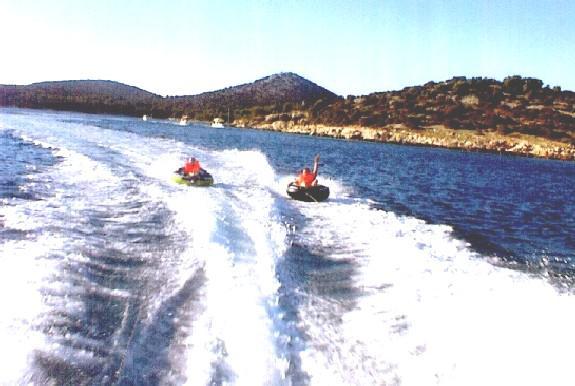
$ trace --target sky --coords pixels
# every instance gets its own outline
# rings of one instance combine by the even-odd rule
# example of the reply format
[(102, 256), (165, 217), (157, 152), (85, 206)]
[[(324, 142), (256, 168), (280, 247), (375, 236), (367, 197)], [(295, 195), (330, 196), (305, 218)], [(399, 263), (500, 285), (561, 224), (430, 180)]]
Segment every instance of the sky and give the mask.
[(293, 72), (342, 96), (400, 89), (433, 81), (442, 81), (457, 76), (482, 76), (500, 80), (512, 74), (541, 79), (544, 84), (575, 91), (575, 1), (569, 0), (378, 0), (227, 0), (35, 0), (0, 0), (0, 84), (28, 84), (41, 81), (81, 79), (108, 79), (128, 84), (162, 95), (189, 95), (252, 82), (265, 76), (281, 72)]

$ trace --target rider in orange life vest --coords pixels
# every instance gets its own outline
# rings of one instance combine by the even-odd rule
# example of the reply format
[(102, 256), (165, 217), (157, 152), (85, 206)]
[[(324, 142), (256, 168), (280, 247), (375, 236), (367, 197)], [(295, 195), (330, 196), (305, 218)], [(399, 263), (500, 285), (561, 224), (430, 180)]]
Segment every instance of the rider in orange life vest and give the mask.
[(186, 162), (183, 168), (183, 172), (185, 176), (198, 176), (201, 169), (199, 161), (197, 160), (193, 157), (190, 157)]
[(314, 158), (314, 164), (313, 171), (306, 167), (300, 173), (297, 178), (295, 182), (297, 186), (304, 187), (309, 187), (317, 185), (317, 179), (316, 181), (318, 171), (319, 155)]

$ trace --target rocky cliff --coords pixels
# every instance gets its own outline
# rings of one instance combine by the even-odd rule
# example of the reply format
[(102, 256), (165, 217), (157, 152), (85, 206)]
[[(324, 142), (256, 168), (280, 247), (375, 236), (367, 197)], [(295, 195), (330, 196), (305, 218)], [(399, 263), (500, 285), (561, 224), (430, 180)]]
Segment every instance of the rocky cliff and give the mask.
[[(562, 160), (575, 160), (575, 145), (524, 134), (506, 135), (494, 132), (479, 133), (472, 130), (453, 129), (438, 125), (415, 131), (401, 124), (377, 128), (357, 126), (335, 126), (316, 124), (296, 124), (292, 121), (284, 121), (276, 120), (262, 123), (254, 123), (248, 126), (267, 130), (351, 140), (363, 140), (377, 142), (448, 148), (469, 151), (491, 152), (495, 153)], [(241, 125), (246, 125), (246, 122), (237, 122)]]

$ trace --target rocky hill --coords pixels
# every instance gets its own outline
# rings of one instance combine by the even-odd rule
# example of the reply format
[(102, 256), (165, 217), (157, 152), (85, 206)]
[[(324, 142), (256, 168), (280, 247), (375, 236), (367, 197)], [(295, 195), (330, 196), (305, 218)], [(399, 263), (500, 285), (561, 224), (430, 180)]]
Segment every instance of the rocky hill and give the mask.
[[(218, 116), (227, 119), (229, 114), (229, 121), (245, 119), (252, 120), (270, 113), (280, 111), (289, 111), (301, 108), (305, 109), (319, 99), (334, 101), (338, 98), (334, 93), (294, 73), (281, 73), (265, 77), (254, 82), (212, 92), (208, 92), (197, 95), (171, 97), (172, 104), (168, 106), (171, 110), (186, 115), (191, 119), (209, 121)], [(160, 115), (167, 115), (160, 111)]]
[(328, 103), (323, 100), (319, 100), (307, 110), (305, 116), (300, 115), (294, 122), (342, 126), (359, 126), (368, 128), (402, 126), (415, 131), (436, 125), (443, 125), (452, 129), (466, 129), (479, 131), (496, 131), (503, 134), (522, 133), (571, 142), (575, 140), (575, 93), (557, 88), (543, 87), (543, 82), (537, 79), (515, 76), (507, 78), (502, 82), (491, 79), (456, 77), (448, 81), (436, 83), (430, 82), (422, 86), (409, 87), (399, 91), (381, 92), (358, 96), (350, 96)]
[(446, 147), (471, 150), (505, 152), (522, 155), (562, 159), (575, 159), (575, 93), (545, 86), (541, 80), (516, 76), (511, 76), (502, 81), (485, 78), (472, 78), (458, 77), (442, 82), (430, 82), (422, 86), (408, 87), (398, 91), (381, 92), (357, 96), (352, 95), (332, 101), (319, 99), (306, 109), (260, 116), (253, 120), (237, 124), (285, 131), (342, 138)]

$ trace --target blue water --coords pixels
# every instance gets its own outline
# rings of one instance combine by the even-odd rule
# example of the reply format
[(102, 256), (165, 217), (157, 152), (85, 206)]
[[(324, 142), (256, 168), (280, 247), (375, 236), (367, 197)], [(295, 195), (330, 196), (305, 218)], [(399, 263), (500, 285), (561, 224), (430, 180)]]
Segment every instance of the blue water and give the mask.
[(301, 165), (310, 165), (315, 154), (321, 154), (321, 174), (344, 181), (353, 189), (350, 195), (372, 200), (377, 207), (404, 215), (415, 216), (431, 223), (452, 225), (459, 235), (480, 252), (491, 254), (523, 264), (538, 264), (549, 260), (555, 270), (569, 270), (575, 267), (575, 200), (573, 196), (575, 181), (575, 163), (534, 159), (479, 153), (473, 153), (440, 149), (346, 141), (251, 130), (237, 130), (230, 128), (217, 130), (209, 128), (183, 130), (177, 126), (168, 126), (163, 122), (144, 125), (137, 121), (124, 122), (119, 126), (115, 118), (98, 120), (100, 126), (129, 131), (151, 137), (167, 137), (215, 150), (234, 148), (244, 150), (257, 149), (266, 155), (268, 160), (279, 173), (294, 174)]
[(0, 154), (0, 198), (15, 198), (34, 199), (33, 192), (28, 192), (24, 189), (26, 175), (37, 172), (37, 170), (53, 165), (55, 160), (50, 151), (32, 146), (26, 144), (14, 137), (10, 131), (0, 132), (0, 147), (2, 151)]
[[(575, 163), (426, 148), (338, 140), (247, 129), (218, 129), (200, 125), (180, 126), (168, 121), (145, 121), (124, 117), (10, 109), (0, 110), (0, 298), (0, 336), (5, 343), (0, 353), (8, 371), (0, 377), (0, 383), (11, 384), (323, 384), (570, 384), (569, 349), (575, 342), (575, 238)], [(321, 154), (320, 181), (331, 188), (330, 200), (321, 204), (293, 202), (283, 189), (302, 165), (310, 166), (315, 154)], [(171, 182), (171, 173), (191, 154), (216, 178), (215, 186), (206, 189), (183, 187)]]

